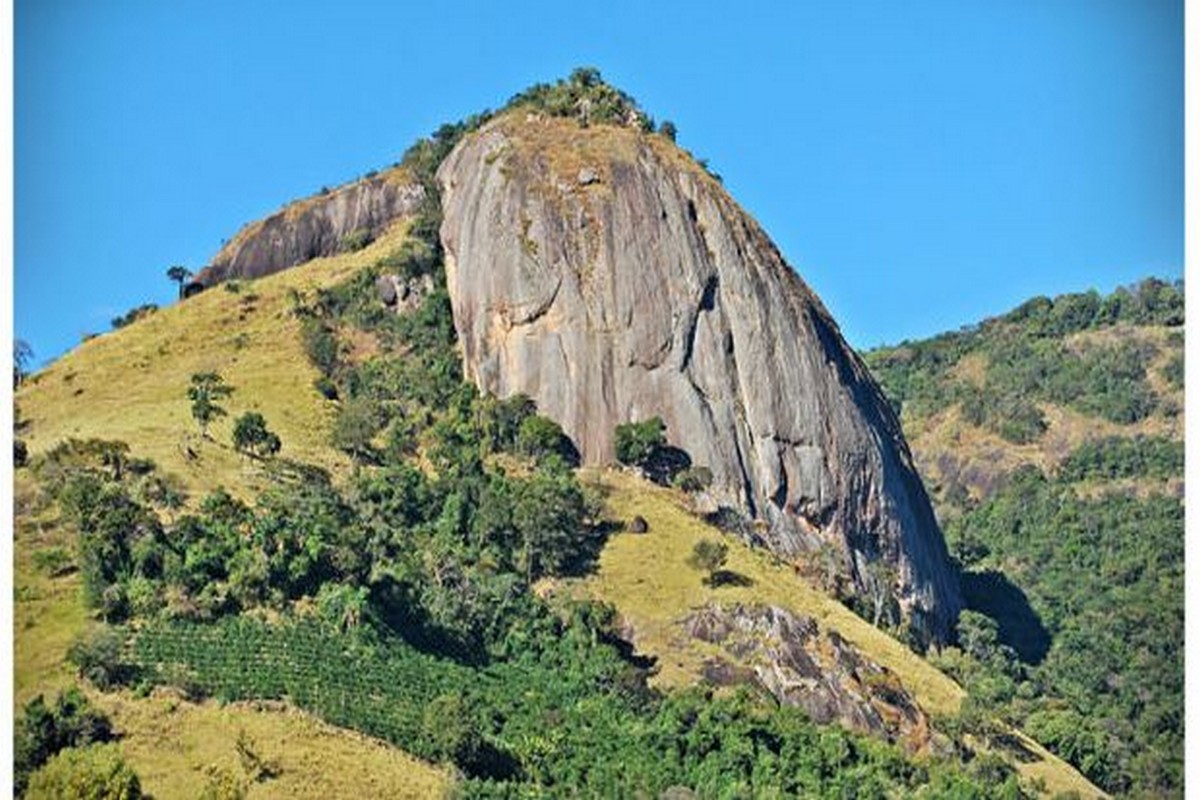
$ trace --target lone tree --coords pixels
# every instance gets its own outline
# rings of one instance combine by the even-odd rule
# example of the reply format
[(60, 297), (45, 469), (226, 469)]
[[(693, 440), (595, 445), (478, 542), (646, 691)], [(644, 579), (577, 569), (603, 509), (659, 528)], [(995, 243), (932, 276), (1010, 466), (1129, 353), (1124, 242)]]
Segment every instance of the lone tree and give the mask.
[(281, 450), (281, 441), (277, 434), (270, 431), (262, 414), (257, 412), (247, 412), (235, 420), (233, 432), (233, 442), (235, 449), (253, 457), (262, 458), (273, 456)]
[(178, 285), (178, 294), (180, 299), (183, 299), (184, 288), (184, 284), (192, 275), (192, 271), (181, 265), (173, 265), (166, 272), (167, 277)]
[(28, 374), (29, 366), (33, 358), (34, 353), (30, 345), (25, 341), (21, 339), (15, 339), (13, 346), (13, 354), (14, 388), (18, 388)]
[(208, 439), (208, 426), (214, 419), (227, 414), (226, 410), (217, 402), (233, 393), (233, 388), (224, 384), (224, 379), (216, 372), (195, 373), (191, 377), (191, 385), (186, 393), (191, 403), (191, 411), (193, 418), (200, 424), (202, 435)]
[(628, 466), (645, 467), (660, 449), (665, 446), (665, 424), (661, 418), (657, 416), (642, 422), (634, 422), (618, 425), (615, 430), (614, 443), (616, 457), (619, 462)]
[(698, 570), (706, 571), (708, 575), (706, 581), (710, 586), (715, 585), (715, 578), (718, 572), (724, 567), (728, 554), (728, 546), (723, 542), (705, 539), (696, 543), (691, 554), (688, 559), (688, 564)]

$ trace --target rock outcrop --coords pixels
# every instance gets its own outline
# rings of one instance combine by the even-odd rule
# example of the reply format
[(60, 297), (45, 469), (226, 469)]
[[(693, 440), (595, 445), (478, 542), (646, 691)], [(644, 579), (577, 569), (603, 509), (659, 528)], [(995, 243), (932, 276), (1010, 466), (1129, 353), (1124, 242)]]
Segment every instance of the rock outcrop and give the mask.
[(832, 546), (856, 592), (863, 597), (891, 594), (916, 628), (940, 639), (948, 635), (961, 602), (946, 547), (892, 410), (824, 307), (760, 229), (715, 180), (665, 138), (616, 127), (512, 114), (495, 120), (460, 143), (439, 169), (448, 283), (467, 375), (482, 389), (503, 396), (525, 392), (569, 433), (587, 464), (611, 462), (616, 424), (662, 416), (670, 443), (713, 471), (712, 493), (719, 503), (762, 521), (764, 544), (787, 559)]
[(211, 264), (194, 276), (197, 283), (207, 287), (231, 278), (258, 278), (319, 257), (332, 255), (353, 244), (354, 239), (364, 240), (378, 235), (395, 219), (412, 214), (424, 197), (424, 189), (419, 183), (409, 180), (402, 169), (393, 169), (290, 204), (273, 215), (245, 226), (214, 257)]
[(722, 686), (753, 680), (785, 704), (801, 707), (819, 724), (838, 723), (854, 731), (880, 736), (916, 751), (928, 748), (931, 730), (928, 717), (894, 674), (861, 654), (834, 631), (821, 631), (817, 621), (774, 606), (734, 606), (728, 609), (709, 604), (682, 621), (686, 633), (693, 638), (719, 646), (729, 659), (710, 659), (705, 670), (708, 680)]

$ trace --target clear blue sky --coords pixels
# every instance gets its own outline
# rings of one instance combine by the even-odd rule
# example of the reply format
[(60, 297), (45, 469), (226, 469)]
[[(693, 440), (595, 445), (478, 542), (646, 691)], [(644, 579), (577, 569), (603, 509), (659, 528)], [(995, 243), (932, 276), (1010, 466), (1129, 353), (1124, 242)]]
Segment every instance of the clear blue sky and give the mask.
[(1128, 283), (1147, 275), (1180, 276), (1183, 262), (1183, 2), (1174, 0), (992, 0), (749, 3), (745, 11), (717, 2), (434, 3), (195, 0), (16, 0), (15, 117), (15, 334), (31, 342), (41, 362), (76, 345), (82, 333), (107, 330), (110, 318), (142, 302), (169, 303), (175, 291), (163, 273), (173, 262), (199, 268), (237, 228), (293, 199), (395, 161), (411, 141), (447, 121), (499, 104), (529, 84), (562, 76), (578, 65), (594, 65), (657, 117), (677, 122), (680, 143), (706, 159), (833, 311), (849, 341), (860, 347), (933, 334), (1004, 310), (1029, 296)]

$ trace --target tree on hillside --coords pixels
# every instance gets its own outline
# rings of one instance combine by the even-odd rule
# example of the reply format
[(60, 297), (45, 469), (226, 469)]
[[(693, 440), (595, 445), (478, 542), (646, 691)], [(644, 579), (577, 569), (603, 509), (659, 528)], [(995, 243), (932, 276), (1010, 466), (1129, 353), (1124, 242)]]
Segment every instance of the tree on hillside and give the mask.
[(192, 276), (192, 271), (181, 265), (173, 265), (166, 272), (168, 279), (178, 284), (178, 294), (180, 299), (183, 299), (184, 286), (185, 282)]
[(689, 567), (709, 573), (706, 582), (711, 586), (715, 586), (715, 579), (718, 572), (724, 567), (728, 554), (728, 544), (715, 540), (702, 539), (696, 543), (688, 560)]
[(233, 432), (233, 443), (236, 450), (258, 458), (265, 458), (277, 454), (281, 448), (281, 441), (277, 434), (270, 431), (262, 414), (257, 412), (246, 412), (235, 421)]
[(32, 348), (26, 341), (19, 339), (15, 339), (13, 349), (14, 388), (18, 388), (28, 374), (30, 364), (34, 355)]
[(224, 379), (216, 372), (193, 373), (187, 395), (191, 403), (191, 414), (201, 427), (202, 436), (208, 439), (208, 425), (217, 418), (226, 415), (226, 410), (217, 403), (234, 391), (233, 387), (224, 384)]
[(618, 425), (615, 430), (614, 443), (616, 459), (621, 463), (630, 466), (644, 467), (665, 444), (665, 424), (661, 418), (657, 416), (642, 422), (634, 422)]

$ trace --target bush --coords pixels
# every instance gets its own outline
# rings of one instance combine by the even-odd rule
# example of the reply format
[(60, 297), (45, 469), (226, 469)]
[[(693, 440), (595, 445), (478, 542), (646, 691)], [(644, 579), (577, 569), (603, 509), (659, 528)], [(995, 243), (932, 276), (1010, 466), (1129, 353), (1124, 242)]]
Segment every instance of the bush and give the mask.
[(236, 419), (233, 431), (233, 442), (235, 449), (259, 458), (263, 458), (276, 455), (281, 450), (281, 442), (278, 436), (269, 430), (263, 415), (257, 412), (248, 412)]
[(111, 320), (112, 329), (120, 329), (149, 315), (157, 311), (158, 306), (152, 303), (148, 303), (139, 306)]
[(106, 690), (129, 682), (132, 676), (130, 669), (123, 661), (123, 641), (117, 630), (109, 626), (105, 625), (79, 635), (68, 649), (67, 658), (77, 669), (80, 676), (94, 684), (98, 688)]
[(108, 744), (78, 749), (72, 748), (63, 750), (31, 776), (26, 797), (59, 800), (137, 800), (142, 797), (140, 782), (136, 774), (123, 760), (116, 745)]
[(728, 554), (728, 544), (715, 540), (702, 539), (696, 543), (688, 559), (689, 566), (708, 573), (707, 581), (710, 585), (714, 583), (715, 575), (724, 567)]
[(630, 466), (644, 467), (665, 444), (665, 423), (657, 416), (645, 421), (621, 424), (616, 427), (614, 437), (615, 454), (618, 462)]
[(14, 755), (15, 761), (14, 782), (17, 796), (24, 791), (31, 774), (63, 749), (110, 741), (113, 737), (111, 722), (101, 713), (94, 710), (80, 690), (73, 687), (59, 694), (53, 706), (48, 706), (40, 694), (27, 704), (15, 726)]
[(519, 425), (516, 445), (519, 452), (530, 457), (540, 458), (555, 454), (568, 459), (570, 453), (569, 442), (562, 429), (557, 423), (545, 417), (534, 414), (523, 419)]
[(357, 459), (369, 461), (375, 458), (375, 452), (372, 441), (381, 428), (384, 421), (379, 408), (373, 400), (359, 397), (348, 400), (341, 408), (334, 422), (332, 433), (332, 444)]
[(683, 470), (677, 474), (673, 480), (675, 486), (685, 492), (693, 493), (707, 490), (712, 485), (713, 477), (712, 470), (704, 466), (694, 466)]
[(339, 251), (344, 253), (349, 252), (355, 252), (364, 249), (374, 241), (374, 236), (372, 232), (369, 228), (360, 228), (352, 231), (343, 236), (339, 242)]

